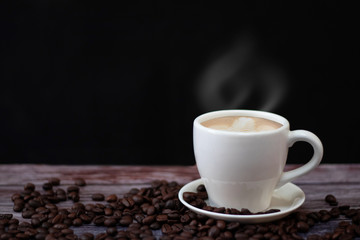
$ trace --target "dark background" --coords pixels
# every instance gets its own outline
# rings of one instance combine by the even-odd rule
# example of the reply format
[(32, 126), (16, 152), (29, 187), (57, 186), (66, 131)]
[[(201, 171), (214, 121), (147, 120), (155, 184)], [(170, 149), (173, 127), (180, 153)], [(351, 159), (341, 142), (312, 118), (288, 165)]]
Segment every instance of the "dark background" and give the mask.
[[(192, 121), (199, 114), (213, 110), (234, 108), (267, 110), (285, 116), (291, 122), (291, 129), (304, 129), (312, 131), (323, 141), (325, 153), (323, 162), (333, 163), (358, 162), (359, 129), (358, 96), (358, 42), (355, 38), (358, 27), (353, 6), (341, 6), (334, 1), (288, 4), (269, 2), (256, 2), (231, 4), (148, 2), (131, 1), (122, 5), (81, 3), (73, 1), (11, 1), (0, 4), (0, 82), (0, 163), (107, 164), (194, 164), (192, 144)], [(290, 150), (289, 162), (303, 162), (311, 156), (311, 147), (299, 142)]]

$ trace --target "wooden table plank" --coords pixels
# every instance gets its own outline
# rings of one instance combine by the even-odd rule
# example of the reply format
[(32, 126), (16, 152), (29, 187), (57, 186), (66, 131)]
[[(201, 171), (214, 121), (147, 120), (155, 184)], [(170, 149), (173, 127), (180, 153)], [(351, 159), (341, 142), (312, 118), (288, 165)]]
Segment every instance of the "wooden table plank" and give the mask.
[[(15, 164), (0, 164), (0, 213), (13, 213), (12, 208), (12, 203), (10, 198), (13, 193), (21, 191), (26, 183), (31, 182), (35, 184), (37, 189), (41, 189), (42, 184), (52, 177), (56, 177), (61, 179), (61, 186), (64, 188), (73, 184), (73, 179), (77, 177), (83, 178), (87, 181), (87, 185), (81, 189), (81, 201), (85, 203), (92, 202), (91, 195), (96, 192), (100, 192), (106, 195), (116, 193), (120, 197), (134, 187), (148, 187), (153, 180), (160, 180), (175, 181), (184, 184), (200, 177), (195, 166), (129, 166), (77, 165), (73, 166), (59, 165)], [(298, 178), (294, 183), (301, 187), (306, 195), (306, 201), (299, 211), (317, 211), (321, 209), (331, 209), (324, 201), (324, 197), (329, 193), (333, 193), (337, 197), (340, 204), (345, 204), (356, 208), (360, 208), (360, 164), (321, 164), (316, 170), (305, 176)], [(320, 233), (332, 230), (343, 219), (337, 219), (318, 226), (312, 229), (311, 233)], [(88, 225), (81, 228), (85, 231), (90, 230), (98, 233), (104, 231), (105, 228), (94, 227)], [(64, 207), (70, 207), (72, 204), (71, 200), (60, 204)], [(299, 165), (290, 165), (285, 168), (288, 170), (297, 167)], [(20, 213), (15, 213), (15, 217), (21, 218)]]
[(115, 184), (119, 185), (124, 184), (137, 184), (148, 183), (154, 180), (163, 179), (172, 179), (181, 183), (185, 183), (190, 181), (199, 177), (197, 170), (195, 166), (114, 166), (92, 165), (88, 166), (76, 165), (72, 166), (56, 165), (19, 164), (9, 165), (0, 165), (0, 185), (23, 185), (25, 182), (42, 183), (52, 177), (57, 177), (61, 179), (63, 183), (67, 184), (72, 183), (72, 178), (81, 177), (85, 178), (90, 185), (107, 185)]
[[(195, 166), (124, 166), (80, 165), (69, 166), (59, 165), (16, 164), (0, 164), (0, 185), (21, 185), (25, 182), (31, 181), (35, 183), (45, 181), (51, 177), (59, 177), (65, 182), (69, 182), (75, 177), (86, 177), (88, 183), (97, 185), (102, 184), (133, 184), (149, 182), (158, 179), (173, 179), (183, 184), (199, 177), (198, 172)], [(304, 176), (299, 178), (294, 182), (298, 184), (310, 184), (318, 182), (323, 184), (342, 183), (360, 183), (360, 164), (322, 164), (312, 172)], [(289, 165), (285, 168), (288, 170), (296, 167), (299, 165)]]

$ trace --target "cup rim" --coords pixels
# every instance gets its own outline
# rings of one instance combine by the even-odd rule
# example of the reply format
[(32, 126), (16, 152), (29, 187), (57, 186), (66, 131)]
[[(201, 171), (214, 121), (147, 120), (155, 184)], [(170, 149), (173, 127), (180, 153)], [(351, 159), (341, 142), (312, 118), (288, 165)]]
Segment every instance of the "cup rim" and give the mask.
[[(194, 123), (194, 127), (211, 132), (215, 134), (240, 135), (247, 135), (245, 136), (254, 135), (262, 135), (271, 134), (283, 131), (285, 129), (289, 129), (289, 123), (287, 119), (275, 113), (257, 110), (235, 109), (228, 109), (226, 110), (218, 110), (209, 112), (202, 114), (195, 118)], [(201, 122), (218, 117), (228, 116), (232, 116), (257, 117), (268, 119), (282, 124), (283, 125), (279, 128), (272, 130), (257, 132), (250, 132), (230, 131), (214, 129), (209, 128), (202, 125)]]

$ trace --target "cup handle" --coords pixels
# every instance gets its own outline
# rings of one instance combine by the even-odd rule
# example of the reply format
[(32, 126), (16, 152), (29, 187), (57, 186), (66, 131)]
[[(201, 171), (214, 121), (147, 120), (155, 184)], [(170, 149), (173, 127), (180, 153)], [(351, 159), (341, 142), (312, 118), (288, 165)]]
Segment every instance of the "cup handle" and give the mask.
[(319, 138), (314, 134), (308, 131), (304, 130), (289, 131), (288, 146), (291, 147), (296, 141), (304, 141), (310, 143), (314, 150), (314, 153), (310, 161), (304, 165), (300, 167), (290, 171), (284, 172), (283, 173), (276, 187), (278, 188), (291, 181), (299, 177), (308, 173), (318, 166), (321, 161), (323, 154), (323, 146)]

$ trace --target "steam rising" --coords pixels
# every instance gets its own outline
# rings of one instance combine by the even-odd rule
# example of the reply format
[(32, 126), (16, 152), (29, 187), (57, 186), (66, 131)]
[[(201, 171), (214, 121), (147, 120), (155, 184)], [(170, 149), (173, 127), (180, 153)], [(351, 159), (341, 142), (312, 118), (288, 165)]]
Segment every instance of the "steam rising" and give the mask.
[(221, 109), (248, 108), (257, 109), (265, 111), (272, 111), (279, 106), (285, 95), (287, 88), (286, 80), (280, 68), (271, 63), (268, 59), (261, 58), (256, 51), (256, 46), (251, 38), (243, 38), (239, 40), (219, 57), (213, 60), (203, 71), (197, 80), (196, 94), (199, 105), (203, 111), (208, 111)]

